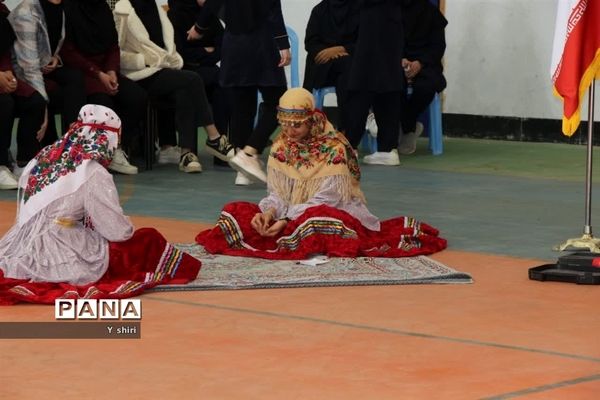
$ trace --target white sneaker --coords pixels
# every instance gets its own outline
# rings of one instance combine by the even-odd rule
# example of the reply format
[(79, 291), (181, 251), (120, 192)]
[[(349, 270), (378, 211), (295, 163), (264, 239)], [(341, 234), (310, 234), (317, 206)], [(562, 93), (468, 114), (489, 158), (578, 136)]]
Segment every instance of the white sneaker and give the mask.
[(16, 177), (10, 171), (6, 166), (0, 166), (0, 190), (9, 190), (18, 188), (18, 181)]
[(393, 149), (392, 151), (388, 152), (376, 152), (370, 155), (366, 155), (363, 159), (363, 163), (373, 165), (380, 165), (395, 166), (400, 165), (400, 162), (397, 149)]
[(122, 174), (133, 175), (138, 173), (138, 168), (130, 164), (128, 160), (127, 156), (123, 150), (119, 148), (117, 148), (114, 153), (113, 158), (108, 168), (108, 169)]
[(248, 155), (242, 151), (238, 151), (234, 157), (229, 160), (229, 163), (233, 169), (245, 175), (252, 180), (258, 181), (267, 182), (267, 177), (265, 172), (264, 172), (262, 163), (257, 155), (252, 156)]
[(398, 148), (399, 153), (403, 155), (409, 155), (414, 153), (416, 149), (416, 142), (418, 137), (423, 133), (424, 127), (422, 123), (418, 122), (416, 124), (415, 132), (409, 132), (401, 136)]
[(158, 154), (158, 164), (177, 164), (180, 162), (181, 154), (181, 149), (177, 146), (171, 146), (164, 149), (161, 149)]
[(202, 167), (197, 156), (192, 152), (187, 152), (181, 156), (179, 163), (179, 170), (188, 173), (197, 173), (202, 172)]
[(372, 137), (376, 138), (378, 133), (378, 127), (373, 113), (369, 113), (368, 118), (367, 116), (366, 126), (365, 128), (369, 133)]
[(235, 180), (235, 185), (240, 186), (247, 186), (252, 184), (253, 182), (252, 180), (247, 177), (247, 176), (240, 172), (237, 172)]

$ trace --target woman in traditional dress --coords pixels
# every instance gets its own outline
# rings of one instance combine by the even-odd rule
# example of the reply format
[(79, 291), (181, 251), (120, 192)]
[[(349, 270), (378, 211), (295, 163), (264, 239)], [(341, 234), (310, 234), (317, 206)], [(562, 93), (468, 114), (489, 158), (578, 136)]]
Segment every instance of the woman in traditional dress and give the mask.
[(340, 133), (335, 131), (322, 112), (315, 109), (314, 99), (311, 93), (301, 88), (288, 89), (279, 101), (278, 118), (282, 131), (273, 144), (268, 160), (267, 173), (268, 196), (260, 201), (258, 205), (246, 202), (229, 203), (225, 206), (215, 227), (197, 234), (196, 241), (212, 253), (280, 259), (303, 259), (315, 254), (350, 257), (361, 256), (396, 257), (433, 253), (446, 248), (446, 240), (439, 237), (437, 229), (408, 217), (399, 217), (381, 222), (368, 209), (359, 184), (360, 172), (356, 156), (347, 139)]
[(118, 144), (121, 124), (117, 115), (111, 109), (97, 105), (86, 105), (80, 111), (78, 120), (61, 139), (43, 149), (26, 167), (19, 181), (20, 193), (16, 223), (0, 241), (0, 304), (21, 301), (51, 303), (57, 298), (71, 297), (98, 298), (112, 298), (129, 297), (157, 284), (187, 281), (195, 278), (200, 268), (200, 262), (174, 248), (155, 229), (145, 228), (135, 231), (128, 217), (124, 215), (112, 177), (106, 169)]

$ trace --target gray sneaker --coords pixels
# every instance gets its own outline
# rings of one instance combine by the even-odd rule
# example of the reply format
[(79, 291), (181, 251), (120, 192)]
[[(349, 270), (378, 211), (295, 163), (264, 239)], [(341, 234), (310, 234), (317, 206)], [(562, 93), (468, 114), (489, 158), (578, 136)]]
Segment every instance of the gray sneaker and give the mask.
[(408, 155), (413, 154), (416, 150), (416, 142), (418, 137), (423, 133), (424, 127), (422, 123), (418, 122), (416, 124), (415, 132), (409, 132), (402, 135), (398, 148), (399, 153), (403, 155)]

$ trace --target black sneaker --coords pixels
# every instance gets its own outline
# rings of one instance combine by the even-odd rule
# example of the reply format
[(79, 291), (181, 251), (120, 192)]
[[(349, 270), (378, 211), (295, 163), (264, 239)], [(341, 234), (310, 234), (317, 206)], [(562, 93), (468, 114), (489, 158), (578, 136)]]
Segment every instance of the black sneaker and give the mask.
[(235, 155), (235, 152), (233, 147), (226, 136), (222, 135), (218, 138), (213, 140), (206, 140), (206, 151), (210, 154), (224, 161), (227, 161)]
[(202, 167), (197, 156), (191, 152), (187, 152), (181, 156), (179, 164), (179, 170), (188, 173), (197, 173), (202, 172)]

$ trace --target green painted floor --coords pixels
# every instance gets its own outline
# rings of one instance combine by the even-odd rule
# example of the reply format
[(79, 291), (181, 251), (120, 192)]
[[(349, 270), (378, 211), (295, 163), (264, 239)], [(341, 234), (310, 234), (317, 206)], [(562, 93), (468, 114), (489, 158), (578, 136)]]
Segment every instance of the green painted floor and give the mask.
[[(445, 138), (445, 154), (434, 157), (427, 152), (427, 139), (420, 139), (418, 150), (414, 155), (403, 157), (401, 167), (363, 166), (362, 186), (372, 211), (383, 219), (397, 215), (410, 215), (437, 227), (449, 242), (449, 247), (454, 249), (553, 260), (559, 253), (552, 252), (551, 247), (571, 237), (581, 236), (584, 222), (584, 198), (585, 146), (557, 144), (497, 141)], [(211, 158), (201, 153), (201, 161), (205, 170), (202, 174), (190, 175), (179, 172), (176, 165), (160, 166), (136, 176), (115, 175), (126, 213), (207, 222), (214, 221), (224, 203), (234, 200), (257, 201), (265, 195), (265, 186), (237, 187), (233, 184), (235, 173), (227, 168), (213, 168)], [(15, 199), (16, 192), (0, 191), (0, 200)], [(600, 215), (600, 207), (593, 205), (592, 224)], [(196, 232), (190, 232), (189, 237), (191, 242)], [(595, 189), (593, 198), (598, 198), (599, 193)], [(600, 166), (593, 170), (598, 175)]]

